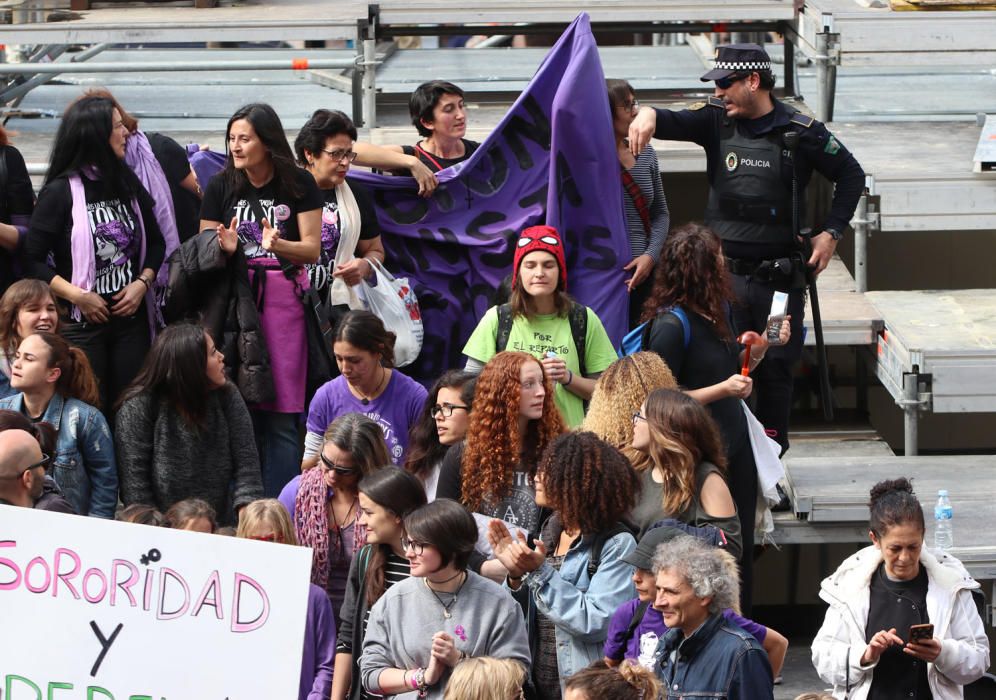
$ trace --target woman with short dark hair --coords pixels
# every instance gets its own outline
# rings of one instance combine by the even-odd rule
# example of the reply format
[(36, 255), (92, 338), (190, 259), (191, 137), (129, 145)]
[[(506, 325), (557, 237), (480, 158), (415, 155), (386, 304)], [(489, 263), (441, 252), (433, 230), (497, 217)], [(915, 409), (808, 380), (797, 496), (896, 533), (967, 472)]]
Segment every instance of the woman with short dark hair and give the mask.
[[(465, 657), (487, 656), (513, 659), (528, 667), (530, 654), (521, 610), (506, 589), (466, 569), (477, 539), (477, 527), (471, 514), (455, 501), (440, 499), (414, 510), (404, 520), (406, 535), (402, 542), (406, 557), (411, 564), (411, 577), (395, 585), (385, 593), (372, 609), (360, 661), (362, 684), (367, 692), (383, 695), (397, 695), (415, 690), (423, 697), (441, 698), (452, 668)], [(427, 631), (438, 630), (430, 638)]]
[(228, 121), (226, 132), (229, 153), (225, 168), (210, 180), (204, 194), (199, 235), (184, 245), (185, 249), (203, 237), (218, 239), (212, 254), (219, 249), (241, 270), (245, 260), (265, 345), (238, 359), (247, 364), (266, 352), (269, 363), (260, 363), (260, 371), (272, 375), (272, 397), (251, 406), (263, 476), (264, 493), (273, 497), (296, 474), (300, 459), (298, 419), (306, 404), (306, 386), (308, 374), (306, 323), (300, 290), (309, 283), (303, 266), (318, 262), (320, 250), (322, 197), (312, 176), (298, 168), (276, 111), (268, 104), (256, 103), (239, 108)]
[[(872, 544), (848, 558), (821, 584), (820, 597), (829, 604), (825, 619), (812, 645), (812, 660), (821, 679), (834, 686), (834, 695), (855, 700), (909, 697), (951, 700), (963, 698), (963, 687), (981, 677), (989, 665), (989, 643), (972, 595), (979, 588), (960, 561), (945, 552), (924, 548), (925, 523), (922, 508), (907, 478), (879, 482), (870, 490), (870, 537)], [(914, 638), (914, 626), (930, 624), (924, 634)]]
[(227, 380), (224, 370), (224, 357), (204, 328), (195, 324), (181, 323), (167, 327), (157, 338), (138, 376), (124, 394), (117, 414), (115, 434), (121, 480), (121, 498), (124, 505), (141, 504), (154, 506), (164, 513), (175, 502), (194, 497), (207, 501), (215, 510), (222, 525), (236, 524), (238, 508), (261, 497), (263, 493), (259, 460), (252, 436), (252, 423), (247, 406), (237, 388)]
[(72, 103), (63, 114), (53, 145), (49, 167), (23, 250), (27, 275), (48, 282), (67, 316), (60, 333), (86, 353), (100, 384), (101, 406), (108, 410), (137, 373), (150, 346), (156, 321), (154, 288), (157, 274), (165, 256), (165, 243), (154, 214), (154, 201), (124, 161), (128, 131), (112, 101), (104, 97), (86, 96)]
[(341, 374), (318, 389), (310, 404), (302, 468), (307, 469), (316, 464), (322, 435), (327, 427), (336, 417), (349, 412), (361, 413), (376, 421), (383, 429), (392, 464), (403, 464), (410, 429), (417, 421), (427, 395), (426, 389), (409, 377), (394, 369), (394, 352), (395, 334), (386, 329), (380, 318), (368, 311), (350, 311), (341, 318), (333, 338), (333, 352)]
[(358, 132), (349, 117), (337, 110), (318, 109), (303, 126), (294, 141), (295, 154), (300, 165), (312, 174), (323, 197), (320, 256), (317, 263), (307, 265), (311, 285), (330, 306), (345, 305), (358, 309), (359, 301), (352, 288), (375, 274), (372, 261), (383, 263), (385, 254), (371, 199), (365, 187), (355, 182), (347, 182), (346, 177), (357, 154), (354, 148)]

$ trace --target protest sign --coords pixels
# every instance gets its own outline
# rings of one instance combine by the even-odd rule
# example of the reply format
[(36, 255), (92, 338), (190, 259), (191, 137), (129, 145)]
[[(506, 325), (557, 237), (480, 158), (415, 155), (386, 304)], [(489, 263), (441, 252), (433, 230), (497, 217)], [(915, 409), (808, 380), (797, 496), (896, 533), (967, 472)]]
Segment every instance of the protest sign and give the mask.
[(628, 303), (622, 268), (631, 258), (623, 215), (622, 190), (605, 81), (587, 13), (582, 13), (564, 32), (505, 117), (469, 159), (438, 174), (440, 185), (430, 199), (417, 197), (410, 178), (393, 178), (358, 172), (348, 175), (371, 189), (390, 271), (413, 282), (426, 331), (421, 353), (410, 373), (429, 382), (447, 369), (463, 365), (460, 350), (492, 301), (496, 287), (511, 271), (514, 239), (523, 228), (544, 222), (559, 229), (565, 244), (570, 295), (596, 311), (614, 343), (625, 333)]
[(253, 698), (297, 698), (312, 553), (307, 548), (117, 522), (0, 505), (0, 700), (237, 700)]

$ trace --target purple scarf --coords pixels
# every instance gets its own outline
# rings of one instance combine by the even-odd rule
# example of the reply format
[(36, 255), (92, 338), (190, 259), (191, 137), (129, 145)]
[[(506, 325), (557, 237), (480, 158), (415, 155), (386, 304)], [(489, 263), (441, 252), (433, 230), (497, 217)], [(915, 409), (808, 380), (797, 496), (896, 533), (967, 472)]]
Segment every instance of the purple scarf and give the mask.
[(154, 204), (153, 212), (165, 242), (165, 255), (163, 264), (158, 271), (157, 282), (164, 289), (168, 281), (168, 258), (179, 246), (179, 238), (170, 187), (162, 168), (152, 151), (147, 137), (142, 131), (136, 131), (127, 138), (126, 145), (125, 161), (151, 196)]

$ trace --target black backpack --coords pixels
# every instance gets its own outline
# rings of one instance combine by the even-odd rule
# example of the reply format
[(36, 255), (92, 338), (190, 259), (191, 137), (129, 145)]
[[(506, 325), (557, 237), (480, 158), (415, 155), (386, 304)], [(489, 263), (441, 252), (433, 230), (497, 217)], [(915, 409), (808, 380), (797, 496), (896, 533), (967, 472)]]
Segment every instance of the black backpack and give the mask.
[[(572, 338), (578, 355), (578, 374), (582, 377), (586, 376), (585, 351), (585, 342), (587, 330), (587, 306), (572, 301), (568, 316)], [(506, 303), (497, 307), (498, 322), (496, 334), (495, 349), (496, 354), (505, 350), (507, 346), (513, 323), (513, 318), (511, 310), (511, 305)]]

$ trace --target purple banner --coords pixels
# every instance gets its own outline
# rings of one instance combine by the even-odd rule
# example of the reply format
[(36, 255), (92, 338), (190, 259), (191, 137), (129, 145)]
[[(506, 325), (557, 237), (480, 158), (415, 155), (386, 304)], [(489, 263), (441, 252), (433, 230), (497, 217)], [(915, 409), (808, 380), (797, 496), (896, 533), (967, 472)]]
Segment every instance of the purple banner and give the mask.
[(514, 239), (523, 228), (544, 222), (560, 230), (566, 249), (569, 294), (598, 313), (615, 345), (626, 331), (627, 299), (622, 268), (631, 257), (624, 223), (619, 169), (603, 72), (587, 14), (582, 13), (560, 37), (514, 105), (470, 159), (438, 174), (440, 185), (430, 199), (418, 198), (410, 178), (391, 178), (360, 172), (349, 174), (372, 189), (389, 268), (393, 274), (408, 277), (417, 293), (425, 327), (425, 342), (411, 374), (428, 382), (447, 369), (463, 366), (462, 346), (491, 302), (496, 287), (511, 270)]

